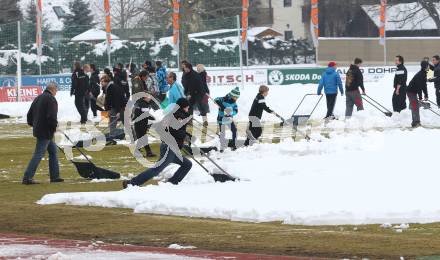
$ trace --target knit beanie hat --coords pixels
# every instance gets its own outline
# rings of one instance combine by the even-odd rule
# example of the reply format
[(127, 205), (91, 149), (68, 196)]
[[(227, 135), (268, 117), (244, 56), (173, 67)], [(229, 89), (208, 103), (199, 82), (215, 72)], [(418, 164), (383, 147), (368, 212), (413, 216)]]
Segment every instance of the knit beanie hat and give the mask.
[(238, 99), (240, 96), (240, 92), (239, 87), (235, 87), (229, 94), (230, 96)]

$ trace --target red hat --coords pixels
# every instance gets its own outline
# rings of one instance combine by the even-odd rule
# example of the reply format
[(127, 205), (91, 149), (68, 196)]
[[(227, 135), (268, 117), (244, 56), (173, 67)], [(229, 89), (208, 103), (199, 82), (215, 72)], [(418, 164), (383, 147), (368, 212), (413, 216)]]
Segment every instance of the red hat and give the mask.
[(332, 61), (328, 63), (328, 67), (335, 67), (336, 66), (336, 62)]

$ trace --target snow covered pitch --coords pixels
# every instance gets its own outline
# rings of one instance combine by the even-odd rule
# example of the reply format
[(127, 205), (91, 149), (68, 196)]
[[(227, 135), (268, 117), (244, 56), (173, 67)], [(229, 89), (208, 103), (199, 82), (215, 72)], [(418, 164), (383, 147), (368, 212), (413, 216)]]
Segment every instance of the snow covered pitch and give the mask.
[[(366, 103), (364, 112), (356, 112), (350, 121), (344, 123), (345, 98), (339, 96), (335, 112), (341, 119), (325, 126), (321, 125), (313, 129), (310, 141), (302, 140), (297, 142), (287, 139), (278, 144), (260, 144), (234, 152), (216, 153), (211, 154), (225, 169), (243, 181), (232, 183), (216, 183), (195, 163), (188, 177), (178, 186), (162, 183), (112, 192), (66, 193), (44, 195), (37, 203), (42, 204), (62, 203), (75, 205), (131, 208), (136, 213), (147, 213), (195, 217), (218, 218), (240, 221), (260, 222), (279, 221), (288, 224), (299, 224), (316, 225), (320, 224), (415, 223), (440, 222), (440, 206), (436, 203), (440, 195), (438, 187), (437, 152), (440, 146), (440, 118), (429, 111), (421, 109), (422, 125), (427, 127), (410, 130), (411, 117), (409, 109), (389, 119)], [(289, 86), (272, 86), (267, 101), (268, 105), (288, 119), (305, 93), (316, 93), (316, 85), (293, 85)], [(391, 109), (392, 75), (378, 82), (366, 85), (367, 93)], [(246, 86), (239, 101), (239, 112), (238, 121), (246, 122), (249, 109), (257, 90), (257, 86)], [(61, 120), (78, 119), (73, 106), (73, 100), (64, 92), (58, 96)], [(26, 106), (14, 104), (0, 104), (0, 109), (19, 115), (26, 111)], [(313, 117), (313, 121), (323, 118), (325, 110), (325, 103), (321, 103)], [(212, 89), (212, 96), (225, 95), (231, 87), (217, 87)], [(210, 120), (215, 122), (216, 108), (211, 106)], [(266, 114), (265, 121), (277, 122), (277, 118)], [(429, 87), (431, 99), (435, 98), (433, 85)], [(313, 106), (311, 102), (304, 109), (304, 113)], [(170, 167), (165, 174), (171, 174), (175, 168)], [(331, 134), (321, 135), (322, 128)]]

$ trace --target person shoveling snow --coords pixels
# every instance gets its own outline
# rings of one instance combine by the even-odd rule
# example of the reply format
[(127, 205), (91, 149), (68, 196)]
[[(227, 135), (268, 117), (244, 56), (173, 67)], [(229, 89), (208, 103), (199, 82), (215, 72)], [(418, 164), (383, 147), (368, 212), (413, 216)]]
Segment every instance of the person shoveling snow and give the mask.
[(192, 167), (191, 161), (180, 154), (176, 148), (181, 149), (183, 148), (185, 137), (186, 139), (186, 126), (191, 118), (189, 112), (189, 102), (185, 98), (181, 98), (176, 103), (180, 108), (172, 115), (178, 120), (178, 124), (174, 125), (168, 126), (166, 131), (174, 138), (178, 147), (174, 147), (168, 143), (162, 142), (160, 146), (160, 160), (152, 167), (130, 180), (126, 180), (122, 183), (124, 190), (129, 185), (140, 186), (161, 173), (167, 166), (173, 163), (180, 165), (179, 169), (174, 174), (168, 181), (169, 182), (176, 185), (184, 179)]

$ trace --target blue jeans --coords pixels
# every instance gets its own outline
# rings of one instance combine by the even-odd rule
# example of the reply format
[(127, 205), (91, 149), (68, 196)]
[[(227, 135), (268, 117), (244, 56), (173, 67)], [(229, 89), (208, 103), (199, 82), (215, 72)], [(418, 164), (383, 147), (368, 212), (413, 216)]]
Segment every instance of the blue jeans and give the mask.
[[(177, 185), (185, 177), (192, 167), (191, 161), (184, 157), (182, 162), (171, 149), (168, 149), (168, 145), (162, 143), (160, 147), (160, 157), (159, 162), (162, 163), (157, 163), (153, 167), (148, 169), (132, 179), (129, 183), (133, 185), (140, 186), (151, 179), (157, 176), (169, 165), (173, 163), (180, 165), (179, 169), (174, 173), (173, 177), (167, 181), (171, 183)], [(165, 159), (161, 162), (164, 157)]]
[(49, 169), (50, 179), (53, 180), (59, 178), (59, 166), (57, 156), (57, 147), (53, 140), (43, 139), (37, 138), (37, 141), (34, 153), (32, 158), (28, 165), (23, 178), (24, 180), (28, 180), (33, 179), (36, 171), (41, 160), (45, 154), (46, 150), (48, 151), (49, 155)]

